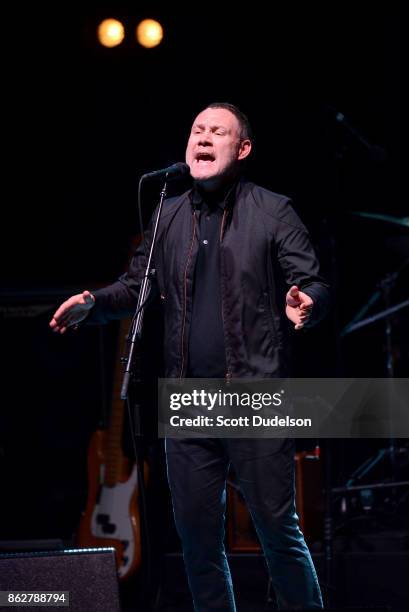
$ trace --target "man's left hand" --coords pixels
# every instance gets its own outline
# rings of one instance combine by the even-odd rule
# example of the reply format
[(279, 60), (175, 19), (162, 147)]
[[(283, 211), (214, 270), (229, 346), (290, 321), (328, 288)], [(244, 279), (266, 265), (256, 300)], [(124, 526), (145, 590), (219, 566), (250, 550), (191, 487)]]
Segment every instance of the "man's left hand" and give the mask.
[(293, 322), (296, 330), (302, 329), (307, 322), (311, 314), (313, 306), (313, 302), (312, 298), (303, 292), (296, 286), (294, 284), (286, 294), (286, 314), (289, 320)]

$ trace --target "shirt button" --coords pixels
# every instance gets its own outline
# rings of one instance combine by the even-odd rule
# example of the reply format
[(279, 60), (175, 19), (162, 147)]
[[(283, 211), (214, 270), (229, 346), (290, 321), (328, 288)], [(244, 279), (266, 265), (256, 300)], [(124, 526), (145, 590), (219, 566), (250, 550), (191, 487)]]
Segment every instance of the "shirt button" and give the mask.
[(204, 239), (206, 240), (203, 240), (203, 244), (206, 245), (208, 244), (208, 240)]

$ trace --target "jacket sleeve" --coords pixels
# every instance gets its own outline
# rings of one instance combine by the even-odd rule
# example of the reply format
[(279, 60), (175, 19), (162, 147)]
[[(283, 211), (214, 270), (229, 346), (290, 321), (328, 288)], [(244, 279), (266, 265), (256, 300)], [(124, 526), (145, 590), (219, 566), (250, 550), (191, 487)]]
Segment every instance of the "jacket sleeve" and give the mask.
[(311, 297), (314, 303), (311, 315), (307, 326), (311, 327), (322, 319), (328, 311), (330, 299), (329, 286), (320, 273), (320, 266), (308, 232), (291, 205), (291, 201), (284, 197), (279, 201), (276, 213), (275, 238), (278, 260), (289, 289), (294, 284)]
[[(153, 228), (153, 221), (156, 214), (156, 209), (148, 228), (145, 232), (144, 239), (136, 249), (132, 257), (127, 271), (114, 283), (105, 287), (92, 292), (95, 298), (95, 304), (85, 322), (88, 324), (102, 324), (114, 319), (120, 319), (132, 315), (136, 308), (138, 298), (146, 267), (147, 258), (144, 254), (148, 255), (151, 241), (151, 236)], [(151, 293), (149, 300), (153, 299), (157, 293), (157, 286), (154, 280), (151, 285)], [(154, 268), (153, 261), (150, 268)]]

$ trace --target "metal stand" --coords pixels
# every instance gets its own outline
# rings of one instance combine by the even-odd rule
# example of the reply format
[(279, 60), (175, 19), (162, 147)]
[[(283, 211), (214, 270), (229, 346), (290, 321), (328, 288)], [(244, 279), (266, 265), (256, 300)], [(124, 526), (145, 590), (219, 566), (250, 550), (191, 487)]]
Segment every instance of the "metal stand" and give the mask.
[[(160, 194), (160, 198), (154, 223), (147, 262), (140, 290), (136, 309), (127, 338), (128, 342), (128, 355), (121, 359), (125, 366), (120, 396), (122, 400), (126, 400), (131, 428), (132, 441), (138, 475), (139, 503), (141, 518), (141, 538), (145, 560), (145, 584), (148, 600), (152, 595), (152, 579), (153, 575), (151, 541), (148, 524), (147, 507), (147, 497), (145, 489), (145, 473), (141, 447), (142, 436), (141, 425), (141, 407), (138, 396), (133, 399), (133, 418), (132, 420), (131, 402), (129, 394), (129, 384), (133, 373), (138, 370), (137, 349), (142, 337), (143, 322), (145, 309), (149, 301), (152, 285), (152, 280), (156, 271), (151, 267), (158, 229), (162, 211), (163, 203), (167, 193), (167, 187), (168, 173), (166, 173), (165, 181)], [(150, 178), (152, 173), (141, 176), (139, 187), (139, 195), (142, 181), (146, 178)], [(138, 202), (140, 211), (140, 197)]]
[[(131, 375), (136, 343), (141, 341), (144, 312), (144, 310), (148, 302), (151, 289), (151, 278), (155, 275), (155, 270), (151, 269), (151, 266), (158, 228), (163, 206), (163, 202), (167, 192), (167, 178), (160, 193), (160, 199), (154, 225), (146, 268), (138, 298), (137, 307), (132, 322), (131, 329), (129, 335), (129, 342), (128, 355), (122, 360), (126, 363), (121, 391), (121, 399), (126, 400), (128, 396), (128, 389)], [(136, 423), (137, 429), (140, 423)]]
[[(403, 456), (408, 460), (409, 447), (399, 448), (394, 437), (391, 435), (388, 440), (388, 445), (378, 450), (376, 454), (368, 458), (349, 476), (345, 485), (331, 489), (332, 495), (341, 495), (341, 505), (346, 512), (348, 494), (359, 493), (365, 511), (372, 506), (365, 507), (369, 500), (373, 500), (374, 496), (373, 490), (385, 489), (389, 491), (387, 501), (396, 508), (399, 502), (398, 495), (398, 488), (409, 486), (409, 481), (397, 478), (397, 460)], [(389, 379), (395, 378), (392, 337), (393, 330), (392, 315), (397, 312), (409, 306), (409, 299), (398, 304), (391, 306), (391, 292), (400, 274), (409, 264), (407, 259), (397, 271), (384, 277), (377, 285), (376, 290), (350, 323), (342, 330), (342, 337), (354, 331), (372, 324), (377, 321), (384, 319), (385, 369), (385, 377)], [(364, 484), (364, 477), (373, 472), (374, 468), (382, 464), (386, 465), (389, 471), (389, 476), (380, 482)], [(364, 319), (369, 309), (381, 298), (385, 307), (384, 310)]]
[(324, 445), (324, 451), (325, 499), (324, 522), (324, 548), (325, 570), (325, 582), (323, 586), (323, 595), (326, 608), (332, 605), (332, 594), (334, 589), (333, 582), (333, 531), (332, 496), (333, 491), (332, 486), (332, 465), (330, 449), (330, 440), (327, 439), (323, 441)]
[[(385, 378), (394, 378), (393, 348), (392, 341), (392, 314), (404, 308), (409, 306), (409, 300), (406, 300), (397, 305), (391, 306), (391, 291), (399, 276), (409, 263), (407, 259), (396, 273), (389, 274), (378, 283), (377, 289), (350, 324), (345, 327), (342, 334), (344, 336), (353, 331), (371, 324), (381, 319), (385, 321), (384, 331), (385, 341)], [(398, 451), (395, 439), (391, 436), (389, 439), (389, 446), (380, 450), (375, 456), (368, 459), (351, 475), (346, 484), (346, 489), (351, 488), (365, 476), (377, 465), (382, 461), (388, 458), (390, 459), (392, 481), (396, 480), (396, 455)], [(381, 296), (385, 307), (383, 311), (371, 317), (361, 320), (360, 319), (367, 311)], [(380, 483), (378, 486), (391, 485), (388, 483)], [(371, 488), (375, 485), (370, 485)]]

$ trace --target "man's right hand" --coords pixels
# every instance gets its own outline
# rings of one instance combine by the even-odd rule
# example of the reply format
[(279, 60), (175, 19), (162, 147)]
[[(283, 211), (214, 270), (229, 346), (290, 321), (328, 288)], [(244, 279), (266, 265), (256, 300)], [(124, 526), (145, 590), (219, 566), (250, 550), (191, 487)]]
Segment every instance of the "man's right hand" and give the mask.
[(54, 314), (49, 324), (52, 330), (61, 334), (65, 332), (68, 328), (76, 325), (86, 318), (89, 310), (93, 307), (95, 300), (94, 296), (88, 291), (84, 291), (83, 293), (72, 296), (61, 305)]

